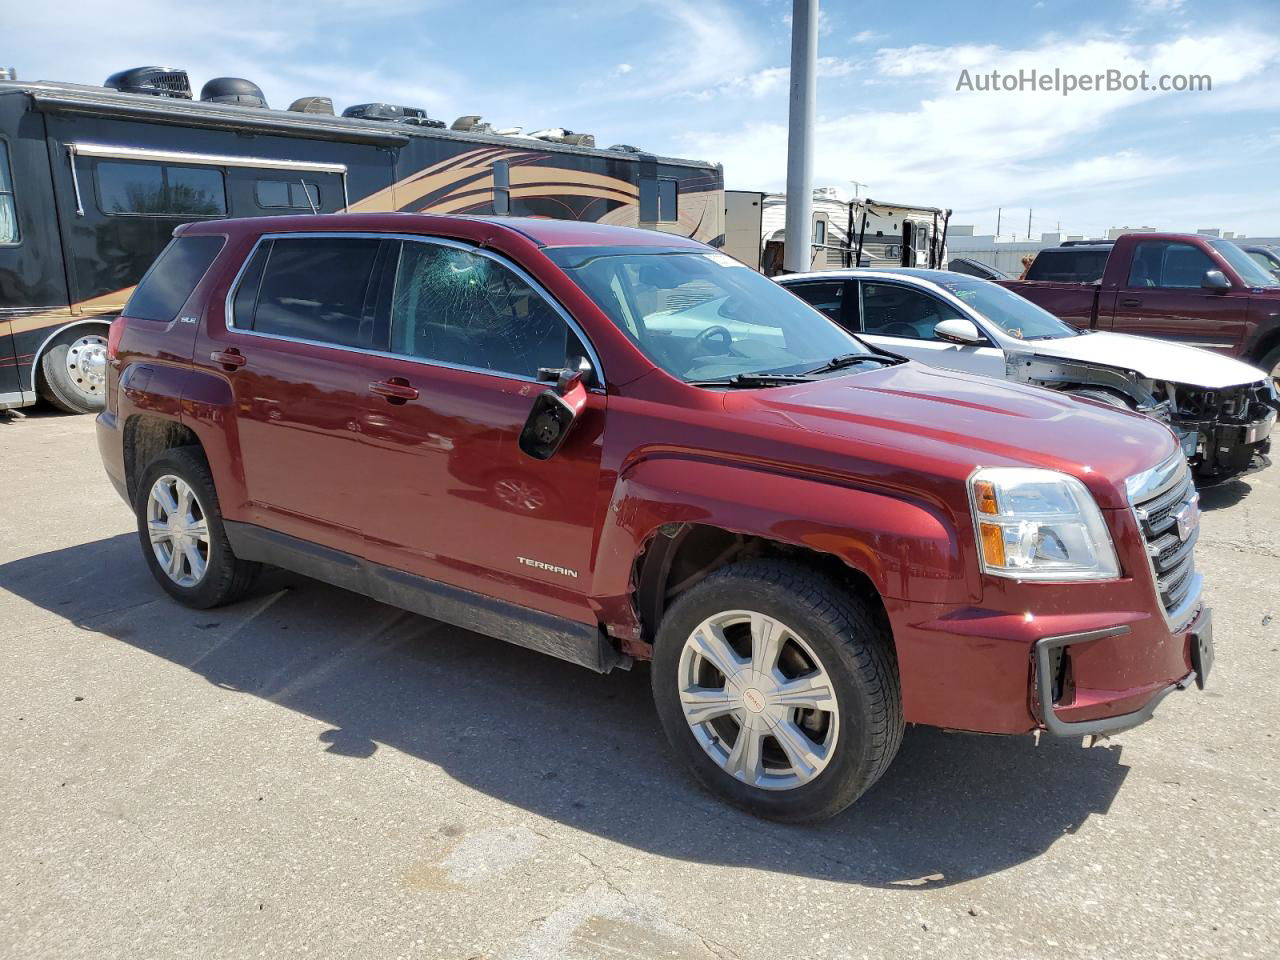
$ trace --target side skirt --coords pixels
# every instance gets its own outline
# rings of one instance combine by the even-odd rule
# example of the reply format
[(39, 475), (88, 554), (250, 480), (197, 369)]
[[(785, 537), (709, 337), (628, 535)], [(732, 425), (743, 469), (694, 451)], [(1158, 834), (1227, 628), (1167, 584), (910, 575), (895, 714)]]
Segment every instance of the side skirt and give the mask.
[(271, 564), (458, 627), (541, 652), (604, 673), (616, 667), (630, 667), (630, 659), (617, 651), (599, 627), (555, 616), (371, 562), (365, 559), (252, 524), (223, 520), (232, 549), (238, 558)]

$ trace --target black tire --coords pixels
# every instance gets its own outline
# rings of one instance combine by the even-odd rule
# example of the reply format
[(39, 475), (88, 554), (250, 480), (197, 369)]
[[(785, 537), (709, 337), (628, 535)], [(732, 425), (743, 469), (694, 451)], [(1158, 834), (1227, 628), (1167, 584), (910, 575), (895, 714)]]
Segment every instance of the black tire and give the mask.
[[(814, 822), (832, 817), (857, 800), (887, 769), (899, 747), (904, 727), (899, 676), (891, 639), (867, 603), (816, 570), (788, 561), (757, 559), (727, 566), (689, 589), (666, 611), (656, 636), (651, 678), (657, 711), (668, 740), (702, 784), (719, 797), (755, 815), (788, 823)], [(774, 617), (791, 627), (815, 653), (832, 682), (840, 715), (839, 735), (827, 766), (808, 782), (787, 790), (769, 790), (737, 780), (708, 755), (695, 737), (682, 709), (679, 690), (679, 664), (685, 641), (700, 623), (719, 612), (744, 609)]]
[(1280, 388), (1280, 345), (1269, 351), (1259, 360), (1257, 365), (1265, 372), (1269, 374)]
[[(204, 609), (231, 603), (241, 598), (252, 586), (261, 571), (261, 564), (236, 558), (227, 539), (212, 477), (203, 453), (198, 447), (189, 446), (171, 449), (152, 462), (143, 472), (138, 485), (135, 501), (135, 513), (140, 544), (148, 566), (160, 586), (173, 597), (188, 607)], [(148, 529), (148, 497), (157, 480), (167, 475), (178, 477), (191, 488), (208, 531), (208, 552), (206, 569), (202, 578), (192, 586), (184, 586), (174, 581), (162, 568), (152, 547)]]
[(68, 368), (68, 357), (79, 341), (89, 336), (105, 346), (108, 328), (86, 327), (74, 327), (63, 332), (50, 344), (41, 357), (37, 388), (39, 395), (45, 400), (61, 411), (76, 414), (98, 413), (105, 408), (105, 386), (87, 386), (82, 378), (79, 383)]
[(1089, 399), (1121, 409), (1132, 411), (1136, 409), (1133, 403), (1120, 394), (1103, 388), (1074, 388), (1066, 391), (1070, 395)]

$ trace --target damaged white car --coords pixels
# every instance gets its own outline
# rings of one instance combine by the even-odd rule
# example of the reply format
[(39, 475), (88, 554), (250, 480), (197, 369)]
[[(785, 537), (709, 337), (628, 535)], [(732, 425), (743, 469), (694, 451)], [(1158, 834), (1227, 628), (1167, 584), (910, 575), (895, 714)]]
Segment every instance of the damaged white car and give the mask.
[(1270, 436), (1280, 407), (1274, 384), (1262, 370), (1211, 351), (1155, 339), (1073, 328), (1031, 302), (992, 282), (943, 271), (917, 269), (861, 270), (788, 275), (778, 282), (870, 344), (936, 366), (1035, 384), (1148, 414), (1168, 424), (1178, 438), (1200, 482), (1217, 482), (1269, 463)]

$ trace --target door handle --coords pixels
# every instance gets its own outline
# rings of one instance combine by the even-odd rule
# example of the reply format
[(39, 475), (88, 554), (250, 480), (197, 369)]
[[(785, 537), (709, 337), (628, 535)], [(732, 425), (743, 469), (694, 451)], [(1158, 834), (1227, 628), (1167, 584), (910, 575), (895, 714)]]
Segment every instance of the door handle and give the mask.
[(237, 369), (244, 366), (247, 362), (247, 358), (235, 348), (229, 348), (225, 350), (214, 351), (210, 355), (211, 360), (221, 365), (228, 371)]
[(1120, 302), (1121, 306), (1130, 307), (1136, 307), (1141, 305), (1143, 299), (1134, 297), (1122, 298)]
[(418, 389), (410, 385), (406, 379), (401, 377), (392, 377), (387, 380), (370, 382), (368, 389), (371, 393), (385, 397), (389, 403), (402, 404), (409, 400), (416, 400), (419, 396)]

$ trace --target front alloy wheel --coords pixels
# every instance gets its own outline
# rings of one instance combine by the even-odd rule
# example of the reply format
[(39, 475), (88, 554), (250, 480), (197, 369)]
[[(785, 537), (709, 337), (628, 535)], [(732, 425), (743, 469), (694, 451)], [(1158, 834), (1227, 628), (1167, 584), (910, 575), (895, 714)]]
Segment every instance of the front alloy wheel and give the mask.
[(209, 560), (209, 531), (203, 508), (190, 485), (180, 477), (168, 473), (156, 479), (149, 492), (147, 503), (147, 526), (152, 550), (160, 568), (170, 580), (179, 586), (189, 588), (197, 586), (205, 576)]
[(765, 790), (786, 790), (808, 783), (825, 770), (836, 748), (840, 727), (840, 713), (829, 676), (811, 647), (790, 626), (757, 611), (735, 610), (717, 614), (701, 622), (684, 643), (679, 665), (680, 699), (691, 733), (708, 756), (724, 771), (745, 784)]

